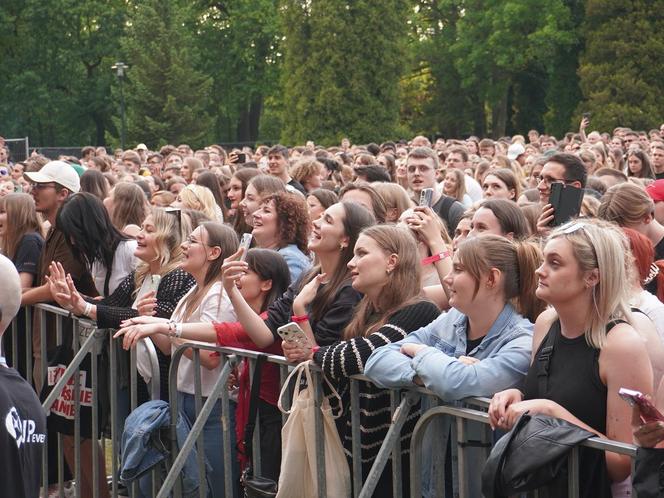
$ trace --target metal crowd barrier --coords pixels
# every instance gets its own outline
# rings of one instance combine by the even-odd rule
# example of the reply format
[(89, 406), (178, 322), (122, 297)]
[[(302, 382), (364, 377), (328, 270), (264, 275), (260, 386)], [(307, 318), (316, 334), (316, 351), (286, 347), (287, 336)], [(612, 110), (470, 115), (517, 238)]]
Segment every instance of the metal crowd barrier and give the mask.
[[(19, 330), (19, 320), (15, 319), (11, 329), (13, 364), (19, 363), (19, 355), (25, 354), (24, 376), (32, 380), (32, 312), (40, 314), (40, 353), (43, 360), (35, 379), (36, 385), (43, 385), (48, 376), (47, 353), (47, 336), (54, 333), (47, 326), (45, 318), (48, 313), (55, 317), (56, 344), (63, 344), (67, 336), (65, 320), (72, 320), (72, 341), (73, 359), (60, 375), (42, 406), (47, 412), (65, 389), (70, 389), (74, 400), (74, 467), (71, 471), (73, 481), (80, 484), (83, 471), (81, 448), (82, 442), (80, 413), (81, 389), (79, 371), (85, 358), (90, 356), (92, 431), (92, 489), (95, 497), (120, 496), (119, 477), (121, 427), (125, 414), (119, 414), (119, 404), (128, 403), (128, 409), (133, 410), (138, 404), (137, 392), (138, 378), (135, 350), (129, 356), (129, 392), (121, 396), (118, 383), (118, 340), (113, 340), (111, 331), (96, 329), (93, 322), (70, 316), (68, 312), (54, 306), (40, 304), (23, 310), (25, 318), (24, 331)], [(401, 431), (411, 408), (420, 400), (429, 399), (434, 406), (422, 413), (413, 432), (410, 447), (410, 496), (421, 496), (422, 445), (426, 429), (439, 417), (452, 417), (452, 445), (456, 445), (458, 456), (453, 474), (454, 484), (460, 498), (470, 497), (469, 479), (478, 479), (482, 466), (469, 470), (465, 460), (466, 448), (472, 445), (467, 436), (466, 424), (480, 424), (483, 431), (479, 446), (485, 460), (488, 455), (492, 438), (486, 411), (489, 399), (471, 398), (458, 405), (445, 405), (429, 391), (423, 388), (390, 391), (392, 423), (366, 479), (362, 478), (359, 383), (369, 381), (362, 375), (350, 378), (352, 446), (351, 474), (354, 498), (371, 497), (386, 464), (392, 459), (392, 484), (394, 497), (402, 497)], [(184, 443), (177, 451), (171, 451), (166, 474), (153, 470), (151, 476), (153, 495), (159, 498), (182, 495), (179, 477), (189, 453), (197, 446), (197, 465), (201, 483), (206, 477), (202, 430), (217, 400), (221, 399), (223, 448), (230, 448), (231, 438), (229, 393), (226, 386), (233, 368), (246, 358), (249, 362), (252, 379), (256, 360), (263, 353), (194, 343), (184, 343), (172, 355), (169, 376), (169, 391), (171, 416), (170, 437), (171, 448), (177, 448), (176, 427), (178, 414), (177, 373), (181, 358), (187, 349), (191, 349), (194, 366), (194, 381), (196, 418)], [(98, 380), (98, 355), (107, 344), (109, 355), (110, 439), (99, 433)], [(201, 351), (219, 352), (222, 369), (209, 397), (202, 397), (201, 378)], [(316, 460), (318, 496), (326, 497), (325, 454), (322, 417), (317, 409), (316, 426)], [(635, 446), (593, 437), (581, 445), (586, 447), (629, 455), (633, 460), (636, 454)], [(65, 498), (65, 463), (63, 458), (64, 436), (57, 433), (57, 439), (46, 444), (57, 444), (57, 495)], [(579, 492), (578, 447), (569, 456), (568, 488), (570, 498), (576, 498)], [(225, 496), (232, 497), (237, 475), (233, 475), (231, 451), (224, 451)], [(110, 475), (100, 475), (98, 464), (99, 453), (98, 440), (104, 450), (110, 442), (111, 456)], [(255, 475), (261, 475), (260, 429), (257, 423), (253, 444), (253, 467)], [(324, 398), (320, 368), (313, 367), (315, 406), (322, 406)], [(269, 362), (279, 365), (281, 385), (292, 367), (282, 356), (266, 355)], [(159, 367), (152, 362), (152, 381), (148, 392), (154, 400), (159, 394)], [(42, 461), (43, 490), (49, 490), (48, 468), (52, 464), (45, 450)], [(434, 476), (436, 489), (441, 497), (444, 493), (444, 474), (439, 472)], [(433, 454), (434, 468), (440, 468), (441, 455), (439, 451)], [(198, 493), (201, 498), (206, 496), (205, 486), (201, 486)], [(76, 485), (74, 496), (81, 497), (81, 489)], [(110, 488), (108, 495), (104, 489), (107, 477)], [(131, 492), (135, 497), (137, 489), (134, 481)], [(24, 350), (19, 352), (22, 338), (25, 343)]]

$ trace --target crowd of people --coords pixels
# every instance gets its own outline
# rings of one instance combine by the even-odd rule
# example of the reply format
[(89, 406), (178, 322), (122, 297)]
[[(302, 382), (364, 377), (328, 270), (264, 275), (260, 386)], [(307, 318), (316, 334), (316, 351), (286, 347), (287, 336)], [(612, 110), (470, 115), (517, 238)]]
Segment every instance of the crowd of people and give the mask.
[[(423, 385), (447, 403), (478, 395), (491, 398), (489, 413), (492, 429), (507, 431), (525, 413), (555, 416), (608, 439), (650, 447), (664, 447), (664, 422), (646, 421), (617, 394), (621, 387), (641, 392), (664, 412), (664, 127), (646, 132), (617, 127), (612, 133), (586, 132), (590, 122), (585, 117), (578, 132), (558, 138), (531, 130), (527, 136), (430, 140), (422, 135), (406, 141), (353, 145), (346, 138), (336, 147), (276, 145), (227, 149), (214, 145), (195, 151), (185, 144), (152, 151), (143, 145), (109, 154), (104, 147), (84, 147), (79, 157), (46, 158), (36, 153), (15, 164), (0, 143), (0, 248), (19, 274), (22, 306), (49, 301), (112, 330), (124, 349), (153, 347), (160, 365), (160, 399), (168, 400), (169, 357), (182, 343), (193, 341), (283, 355), (292, 363), (313, 360), (341, 396), (343, 412), (336, 425), (349, 460), (352, 452), (349, 376), (364, 373), (371, 381), (360, 382), (362, 479), (366, 477), (391, 424), (389, 389)], [(225, 479), (237, 483), (245, 460), (239, 451), (248, 421), (249, 367), (245, 362), (234, 375), (236, 395), (228, 417), (233, 426), (232, 448), (223, 448), (220, 400), (206, 423), (203, 452), (210, 467), (209, 496), (223, 497)], [(588, 449), (581, 453), (581, 497), (629, 497), (631, 466), (628, 456)], [(262, 375), (258, 411), (263, 476), (278, 481), (281, 456), (281, 413), (277, 407), (280, 385), (278, 368), (268, 363)], [(438, 439), (424, 451), (443, 453), (444, 469), (422, 468), (425, 496), (435, 495), (433, 472), (444, 472), (446, 492), (453, 493), (451, 463), (457, 456), (449, 422), (436, 428)], [(195, 367), (189, 350), (177, 371), (178, 406), (191, 423), (195, 420)], [(550, 197), (557, 183), (583, 190), (579, 215), (554, 227), (556, 204)], [(92, 461), (93, 440), (82, 441), (81, 496), (108, 496), (105, 483), (93, 490), (92, 465), (106, 475), (103, 458)], [(43, 386), (39, 314), (28, 329), (19, 321), (24, 333), (32, 333), (33, 364), (22, 366), (37, 393)], [(424, 407), (413, 407), (401, 434), (403, 491), (409, 495), (409, 437)], [(201, 394), (208, 396), (221, 371), (218, 355), (201, 352)], [(296, 321), (308, 341), (282, 341), (278, 328)], [(376, 486), (375, 496), (393, 496), (390, 463)], [(68, 465), (74, 465), (74, 438), (63, 437)], [(55, 345), (55, 323), (46, 322), (48, 351)], [(139, 383), (139, 402), (150, 399), (145, 383)], [(232, 453), (233, 469), (224, 468), (223, 451)], [(249, 250), (239, 243), (246, 233), (253, 237)], [(541, 383), (541, 363), (546, 362), (546, 382)], [(120, 382), (121, 395), (127, 396), (127, 383)], [(12, 350), (5, 336), (2, 351)]]

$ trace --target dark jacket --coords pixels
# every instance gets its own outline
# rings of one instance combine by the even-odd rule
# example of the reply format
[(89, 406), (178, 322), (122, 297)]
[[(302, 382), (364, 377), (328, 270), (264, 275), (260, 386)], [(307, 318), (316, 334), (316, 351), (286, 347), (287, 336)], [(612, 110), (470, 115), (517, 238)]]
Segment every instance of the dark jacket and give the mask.
[(568, 454), (570, 450), (584, 441), (596, 435), (566, 421), (543, 415), (530, 415), (527, 411), (519, 419), (511, 431), (502, 437), (493, 448), (482, 473), (482, 493), (486, 498), (501, 497), (534, 490), (546, 485), (549, 490), (549, 496), (563, 497), (567, 495), (567, 476), (566, 467)]
[(632, 482), (634, 489), (638, 494), (638, 498), (660, 498), (664, 497), (664, 449), (652, 448), (639, 448), (635, 462), (635, 469)]

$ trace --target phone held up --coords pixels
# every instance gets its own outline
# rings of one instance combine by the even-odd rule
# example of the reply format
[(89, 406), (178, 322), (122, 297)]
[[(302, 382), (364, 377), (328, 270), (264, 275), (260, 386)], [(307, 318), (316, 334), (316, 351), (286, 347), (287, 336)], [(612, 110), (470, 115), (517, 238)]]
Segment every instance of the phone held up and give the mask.
[(297, 343), (300, 347), (305, 348), (311, 348), (311, 344), (303, 329), (295, 322), (291, 322), (278, 328), (277, 331), (278, 335), (286, 342)]
[(661, 421), (664, 422), (664, 415), (660, 412), (656, 408), (649, 399), (644, 396), (641, 392), (624, 388), (620, 388), (618, 395), (631, 406), (637, 406), (639, 410), (641, 421), (645, 423)]
[(584, 194), (584, 190), (580, 188), (560, 182), (556, 182), (551, 184), (549, 203), (554, 209), (554, 218), (551, 224), (553, 226), (558, 226), (579, 215)]
[(239, 247), (243, 248), (244, 250), (241, 256), (240, 257), (240, 261), (245, 261), (246, 259), (247, 253), (251, 245), (252, 239), (252, 234), (250, 233), (247, 233), (243, 234), (240, 242)]
[(426, 189), (422, 189), (419, 202), (419, 206), (431, 207), (432, 199), (433, 201), (433, 189), (431, 188), (424, 188)]

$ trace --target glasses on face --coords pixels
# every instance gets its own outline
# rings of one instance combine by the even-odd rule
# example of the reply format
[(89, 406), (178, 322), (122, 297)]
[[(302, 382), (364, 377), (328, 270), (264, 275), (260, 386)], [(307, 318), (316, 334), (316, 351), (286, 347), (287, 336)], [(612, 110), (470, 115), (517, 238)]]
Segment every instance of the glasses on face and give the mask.
[(186, 236), (185, 242), (189, 245), (195, 244), (199, 244), (204, 246), (208, 246), (203, 241), (195, 239), (190, 234), (187, 238)]
[(540, 175), (536, 177), (538, 183), (545, 183), (545, 185), (550, 186), (555, 183), (563, 183), (567, 185), (568, 184), (572, 183), (573, 182), (563, 179), (559, 179), (548, 176), (544, 176)]
[(417, 171), (424, 174), (434, 169), (430, 166), (424, 165), (409, 165), (406, 170), (410, 173), (414, 173)]
[(34, 183), (33, 186), (33, 190), (43, 190), (51, 187), (53, 188), (57, 188), (57, 185), (53, 183)]

